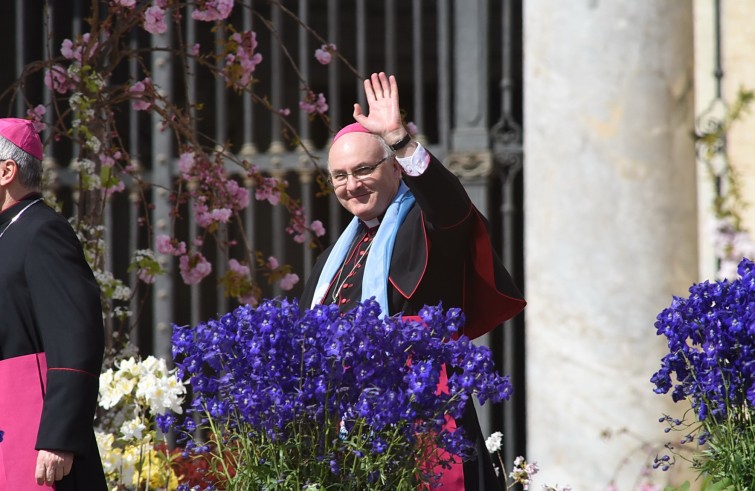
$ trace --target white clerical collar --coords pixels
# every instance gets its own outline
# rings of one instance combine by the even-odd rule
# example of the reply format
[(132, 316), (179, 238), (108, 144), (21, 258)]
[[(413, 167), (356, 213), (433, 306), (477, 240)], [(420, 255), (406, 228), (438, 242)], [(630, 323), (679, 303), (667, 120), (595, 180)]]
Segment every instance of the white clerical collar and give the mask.
[(375, 218), (365, 221), (363, 221), (364, 225), (369, 229), (371, 229), (377, 227), (380, 223), (380, 222), (379, 218)]

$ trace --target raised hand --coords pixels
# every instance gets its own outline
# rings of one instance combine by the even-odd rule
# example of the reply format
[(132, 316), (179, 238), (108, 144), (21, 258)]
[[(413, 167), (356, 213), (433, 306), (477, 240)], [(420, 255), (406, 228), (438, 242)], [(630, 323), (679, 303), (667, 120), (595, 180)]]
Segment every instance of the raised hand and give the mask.
[(398, 85), (394, 76), (389, 77), (383, 72), (372, 74), (370, 78), (364, 80), (364, 87), (369, 111), (368, 115), (364, 115), (361, 107), (358, 103), (354, 104), (353, 118), (370, 132), (381, 136), (386, 142), (390, 144), (401, 139), (407, 133), (402, 124), (399, 103)]

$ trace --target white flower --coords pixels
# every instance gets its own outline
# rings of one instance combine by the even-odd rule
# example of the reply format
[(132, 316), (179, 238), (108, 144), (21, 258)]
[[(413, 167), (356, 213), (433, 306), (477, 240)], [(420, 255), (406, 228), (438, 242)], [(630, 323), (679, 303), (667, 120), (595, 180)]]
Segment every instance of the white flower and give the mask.
[(114, 378), (114, 373), (111, 367), (102, 373), (99, 378), (100, 390), (100, 395), (102, 392), (103, 386), (109, 386), (112, 382)]
[(92, 136), (86, 140), (86, 146), (94, 152), (98, 154), (100, 150), (102, 145), (101, 141), (96, 137)]
[(100, 387), (99, 391), (100, 395), (100, 406), (105, 409), (109, 409), (113, 407), (125, 397), (130, 395), (135, 385), (135, 381), (131, 378), (124, 375), (122, 371), (113, 372), (112, 369), (109, 369), (100, 376)]
[(126, 373), (131, 375), (135, 377), (139, 376), (141, 372), (141, 366), (136, 361), (134, 357), (128, 358), (130, 359), (119, 361), (121, 362), (115, 365), (119, 368), (119, 372)]
[(514, 466), (509, 476), (512, 479), (517, 483), (521, 484), (524, 490), (528, 490), (529, 488), (530, 480), (539, 470), (537, 463), (529, 463), (521, 456), (517, 456), (514, 461)]
[(495, 432), (487, 438), (485, 443), (488, 450), (491, 454), (496, 452), (500, 450), (502, 445), (502, 432)]
[[(165, 376), (161, 374), (145, 373), (142, 376), (137, 386), (136, 396), (146, 402), (150, 409), (155, 414), (164, 414), (167, 410), (171, 410), (177, 413), (182, 413), (182, 408), (183, 396), (186, 392), (184, 384), (178, 380), (175, 375)], [(158, 372), (161, 372), (158, 366)]]
[(132, 292), (130, 288), (122, 284), (117, 284), (113, 292), (112, 297), (115, 300), (128, 300), (131, 296)]
[(143, 373), (145, 372), (154, 374), (158, 376), (162, 376), (168, 371), (166, 363), (164, 359), (159, 359), (151, 355), (142, 361), (141, 365), (143, 369)]
[(133, 419), (126, 421), (122, 424), (120, 428), (120, 432), (124, 440), (141, 440), (143, 436), (143, 432), (147, 429), (141, 418), (137, 417)]
[(106, 475), (117, 471), (122, 467), (122, 454), (121, 450), (117, 448), (113, 449), (114, 439), (114, 434), (99, 431), (95, 431), (95, 435), (104, 471)]
[(138, 382), (136, 388), (136, 396), (138, 400), (147, 405), (153, 414), (163, 414), (170, 409), (178, 414), (182, 413), (181, 405), (186, 391), (185, 385), (175, 375), (176, 370), (168, 371), (166, 360), (150, 356), (139, 364)]

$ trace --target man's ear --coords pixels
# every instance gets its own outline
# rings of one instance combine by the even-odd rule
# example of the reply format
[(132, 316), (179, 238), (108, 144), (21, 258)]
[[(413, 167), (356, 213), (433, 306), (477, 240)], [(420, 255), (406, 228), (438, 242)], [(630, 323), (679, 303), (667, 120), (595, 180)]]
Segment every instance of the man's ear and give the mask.
[(400, 176), (403, 175), (403, 170), (397, 159), (394, 154), (393, 158), (392, 156), (394, 170), (398, 172)]
[(15, 161), (10, 159), (0, 160), (0, 186), (6, 187), (11, 184), (15, 178), (18, 172), (18, 166)]

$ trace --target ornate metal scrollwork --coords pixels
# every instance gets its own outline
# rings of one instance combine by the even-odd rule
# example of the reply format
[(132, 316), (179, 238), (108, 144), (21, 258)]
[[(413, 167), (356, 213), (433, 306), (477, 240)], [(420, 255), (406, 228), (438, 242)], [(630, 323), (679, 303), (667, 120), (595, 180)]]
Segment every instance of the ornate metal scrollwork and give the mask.
[(491, 129), (491, 133), (493, 152), (496, 164), (501, 171), (508, 173), (517, 170), (521, 167), (523, 159), (523, 133), (521, 125), (514, 120), (513, 115), (504, 113), (501, 118)]
[(490, 175), (493, 168), (491, 151), (480, 151), (456, 152), (449, 154), (446, 160), (448, 168), (461, 179), (468, 180), (483, 179)]

